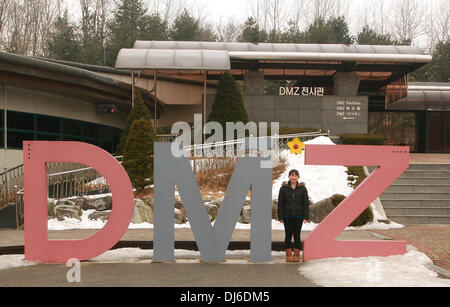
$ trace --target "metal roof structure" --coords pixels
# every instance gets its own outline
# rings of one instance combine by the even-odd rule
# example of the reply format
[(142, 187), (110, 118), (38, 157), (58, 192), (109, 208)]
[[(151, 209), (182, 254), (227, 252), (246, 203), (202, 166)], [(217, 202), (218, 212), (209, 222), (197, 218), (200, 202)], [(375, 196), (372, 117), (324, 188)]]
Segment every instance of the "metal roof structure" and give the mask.
[(410, 83), (408, 89), (408, 96), (399, 100), (387, 106), (388, 110), (417, 111), (450, 111), (450, 83), (421, 83)]
[[(136, 41), (133, 49), (125, 49), (118, 55), (116, 68), (141, 69), (159, 69), (161, 73), (169, 76), (190, 79), (198, 79), (195, 74), (202, 75), (202, 71), (208, 71), (207, 76), (208, 80), (218, 80), (224, 70), (229, 70), (237, 80), (243, 80), (247, 71), (263, 71), (265, 80), (296, 80), (304, 84), (319, 84), (323, 86), (332, 86), (334, 74), (341, 72), (355, 72), (360, 80), (360, 91), (379, 91), (403, 78), (409, 73), (430, 62), (432, 57), (419, 48), (412, 46), (345, 45), (341, 44), (294, 44), (262, 43), (258, 44), (248, 43), (161, 41)], [(215, 66), (206, 65), (207, 61), (201, 61), (202, 56), (206, 59), (214, 59), (219, 63)], [(198, 55), (189, 58), (190, 53)]]
[[(69, 96), (81, 99), (96, 104), (113, 103), (118, 105), (119, 110), (129, 111), (131, 104), (131, 85), (127, 83), (83, 69), (53, 62), (51, 60), (41, 59), (8, 53), (0, 52), (0, 81), (6, 84), (18, 87), (24, 87), (46, 92), (54, 93), (65, 96)], [(146, 103), (154, 107), (155, 96), (142, 88), (139, 88)], [(164, 102), (158, 99), (157, 108), (163, 112), (165, 106)]]
[(230, 70), (230, 58), (227, 51), (221, 50), (193, 50), (161, 49), (121, 49), (118, 55), (116, 63), (116, 68), (121, 69), (147, 69), (170, 70), (218, 70), (222, 71), (226, 70)]
[(271, 43), (261, 43), (257, 44), (251, 43), (203, 42), (151, 41), (136, 41), (133, 48), (136, 49), (162, 49), (185, 50), (225, 50), (229, 52), (248, 52), (255, 53), (259, 52), (270, 53), (294, 53), (351, 54), (376, 54), (380, 55), (384, 54), (399, 55), (416, 55), (423, 56), (424, 52), (420, 48), (412, 46), (355, 45), (335, 44), (293, 44)]

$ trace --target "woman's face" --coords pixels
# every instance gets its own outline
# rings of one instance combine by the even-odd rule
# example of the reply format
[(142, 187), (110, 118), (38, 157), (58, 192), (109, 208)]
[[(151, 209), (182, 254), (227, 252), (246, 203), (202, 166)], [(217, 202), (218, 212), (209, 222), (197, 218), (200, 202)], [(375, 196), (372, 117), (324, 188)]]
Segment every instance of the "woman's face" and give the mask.
[(293, 184), (297, 183), (299, 178), (299, 176), (295, 173), (291, 173), (293, 174), (289, 175), (290, 183)]

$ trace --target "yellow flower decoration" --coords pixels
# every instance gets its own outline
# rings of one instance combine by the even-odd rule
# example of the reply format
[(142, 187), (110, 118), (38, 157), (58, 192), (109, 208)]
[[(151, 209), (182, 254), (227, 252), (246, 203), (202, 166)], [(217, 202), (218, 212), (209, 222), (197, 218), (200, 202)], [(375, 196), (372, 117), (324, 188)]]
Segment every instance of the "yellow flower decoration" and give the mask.
[(296, 137), (293, 141), (288, 143), (288, 145), (290, 149), (290, 153), (293, 154), (302, 154), (303, 150), (304, 149), (306, 145), (297, 138)]

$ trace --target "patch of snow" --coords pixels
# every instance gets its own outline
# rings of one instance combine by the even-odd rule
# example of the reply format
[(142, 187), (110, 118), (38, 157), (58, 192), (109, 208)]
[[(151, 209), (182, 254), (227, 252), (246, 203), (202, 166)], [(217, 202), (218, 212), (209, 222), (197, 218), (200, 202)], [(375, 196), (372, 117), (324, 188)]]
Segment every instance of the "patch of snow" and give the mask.
[(32, 262), (24, 260), (24, 255), (1, 255), (0, 258), (0, 271), (13, 268), (30, 266), (37, 265), (37, 263)]
[(404, 255), (384, 257), (346, 258), (339, 258), (315, 260), (309, 261), (301, 265), (298, 271), (313, 282), (321, 286), (332, 287), (336, 286), (361, 287), (450, 287), (450, 280), (443, 279), (439, 278), (437, 273), (427, 268), (432, 262), (426, 255), (417, 251), (411, 251)]
[[(102, 262), (125, 263), (130, 263), (138, 261), (147, 260), (153, 260), (153, 250), (145, 250), (138, 248), (121, 248), (123, 249), (110, 250), (101, 255), (90, 260), (94, 262)], [(176, 249), (174, 253), (175, 258), (196, 258), (200, 259), (200, 252), (196, 251), (184, 250)], [(241, 257), (250, 258), (250, 250), (237, 250), (231, 251), (227, 250), (225, 256), (226, 257), (230, 256), (235, 257)], [(280, 252), (272, 251), (272, 257), (282, 257), (285, 255), (284, 252)]]
[[(272, 187), (272, 198), (276, 200), (282, 183), (289, 180), (289, 174), (290, 170), (295, 169), (299, 170), (300, 177), (299, 181), (305, 183), (310, 197), (314, 203), (331, 196), (335, 194), (341, 194), (347, 196), (354, 190), (348, 186), (346, 168), (345, 166), (305, 165), (304, 157), (304, 153), (300, 155), (291, 155), (289, 150), (285, 150), (280, 154), (287, 159), (287, 166), (286, 170), (274, 183)], [(330, 138), (326, 137), (319, 137), (309, 141), (305, 142), (305, 144), (334, 145)]]

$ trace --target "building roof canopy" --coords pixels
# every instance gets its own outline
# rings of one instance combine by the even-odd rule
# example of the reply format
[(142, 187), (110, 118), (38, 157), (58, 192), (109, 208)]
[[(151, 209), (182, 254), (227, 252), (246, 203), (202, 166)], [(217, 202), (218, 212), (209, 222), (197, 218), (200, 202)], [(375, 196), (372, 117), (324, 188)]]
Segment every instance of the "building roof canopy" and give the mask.
[(407, 96), (391, 104), (386, 108), (389, 110), (421, 111), (450, 111), (450, 83), (410, 83)]
[(170, 70), (217, 70), (219, 71), (230, 70), (230, 59), (227, 51), (221, 50), (193, 50), (161, 49), (122, 49), (119, 53), (116, 63), (116, 68), (123, 69), (147, 69)]
[(201, 42), (169, 41), (136, 41), (133, 49), (168, 49), (181, 50), (185, 49), (192, 50), (225, 50), (229, 52), (285, 52), (308, 53), (348, 53), (371, 54), (424, 55), (424, 53), (420, 48), (413, 46), (368, 45), (356, 45), (334, 44), (293, 44), (271, 43), (261, 43), (257, 44), (251, 43)]

